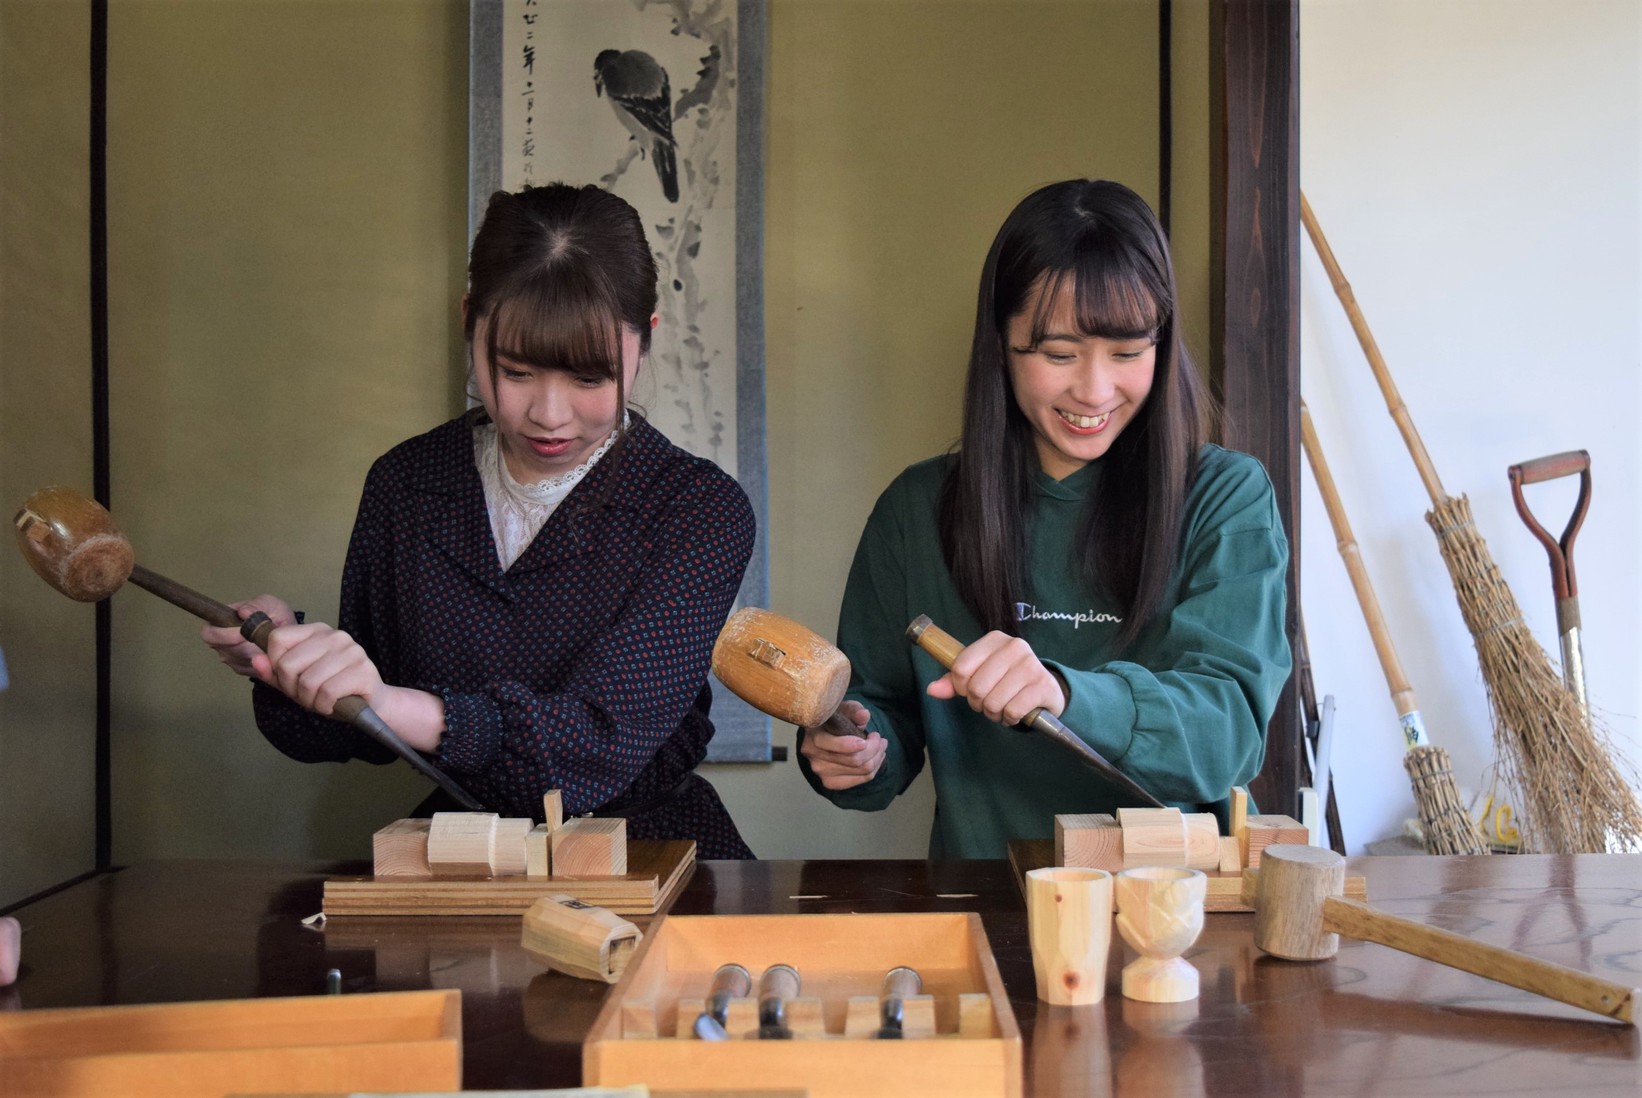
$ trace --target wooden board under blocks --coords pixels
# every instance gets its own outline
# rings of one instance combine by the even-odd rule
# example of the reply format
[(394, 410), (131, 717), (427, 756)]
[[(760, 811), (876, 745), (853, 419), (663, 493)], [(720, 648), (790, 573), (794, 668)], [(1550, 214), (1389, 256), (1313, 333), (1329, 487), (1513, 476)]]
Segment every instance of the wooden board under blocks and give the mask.
[(420, 1092), (456, 1090), (461, 1086), (461, 998), (455, 989), (0, 1012), (0, 1095), (72, 1098), (112, 1095), (134, 1098), (213, 1098), (244, 1089), (297, 1092)]
[(362, 915), (523, 915), (537, 899), (550, 894), (564, 894), (622, 915), (651, 915), (667, 907), (695, 865), (696, 843), (685, 840), (635, 841), (628, 844), (628, 873), (615, 877), (499, 877), (393, 878), (365, 876), (328, 878), (324, 886), (323, 910), (327, 917)]
[[(1230, 912), (1252, 912), (1253, 908), (1242, 902), (1242, 873), (1225, 873), (1215, 870), (1205, 872), (1208, 882), (1205, 900), (1205, 911), (1209, 913)], [(1054, 843), (1052, 839), (1011, 840), (1008, 845), (1009, 859), (1016, 883), (1024, 895), (1024, 874), (1033, 869), (1048, 867), (1054, 865)], [(1366, 879), (1359, 875), (1348, 875), (1345, 880), (1345, 898), (1367, 901)]]

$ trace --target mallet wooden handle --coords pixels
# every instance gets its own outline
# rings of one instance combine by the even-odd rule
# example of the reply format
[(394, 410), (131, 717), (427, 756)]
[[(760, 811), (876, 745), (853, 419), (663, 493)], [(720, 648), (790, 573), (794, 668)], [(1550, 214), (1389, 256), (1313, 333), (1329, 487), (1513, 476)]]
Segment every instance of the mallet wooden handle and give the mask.
[[(131, 582), (214, 626), (237, 628), (246, 639), (265, 651), (274, 625), (265, 613), (258, 612), (242, 622), (235, 609), (135, 563), (128, 578)], [(433, 766), (399, 737), (361, 697), (351, 695), (338, 700), (332, 716), (350, 724), (391, 751), (438, 785), (469, 810), (483, 810), (484, 806), (447, 775)]]
[[(1097, 750), (1080, 738), (1055, 717), (1041, 707), (1030, 712), (1019, 726), (1045, 735), (1072, 751), (1088, 766), (1098, 772), (1116, 787), (1145, 806), (1165, 807), (1160, 801), (1101, 755)], [(920, 615), (907, 628), (907, 638), (933, 657), (944, 669), (949, 670), (965, 646), (937, 626), (925, 615)]]
[(1476, 941), (1445, 930), (1394, 916), (1354, 900), (1331, 896), (1323, 901), (1322, 914), (1324, 931), (1382, 945), (1634, 1025), (1634, 1002), (1637, 991), (1577, 970)]

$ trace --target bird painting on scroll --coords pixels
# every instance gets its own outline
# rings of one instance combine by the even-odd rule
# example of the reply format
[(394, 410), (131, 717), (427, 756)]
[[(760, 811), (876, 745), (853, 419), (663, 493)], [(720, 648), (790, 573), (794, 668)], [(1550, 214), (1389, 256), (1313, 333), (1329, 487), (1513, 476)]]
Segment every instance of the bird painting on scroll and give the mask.
[(502, 7), (501, 184), (504, 189), (556, 181), (599, 184), (629, 201), (642, 215), (659, 273), (659, 319), (648, 362), (633, 395), (653, 423), (676, 443), (737, 475), (737, 92), (737, 3), (720, 0), (505, 0)]

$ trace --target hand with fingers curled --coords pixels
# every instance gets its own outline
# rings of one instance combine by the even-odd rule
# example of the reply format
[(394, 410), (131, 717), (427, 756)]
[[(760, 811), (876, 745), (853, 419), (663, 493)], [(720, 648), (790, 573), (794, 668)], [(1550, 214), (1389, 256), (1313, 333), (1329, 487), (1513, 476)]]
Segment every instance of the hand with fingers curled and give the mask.
[(1041, 708), (1058, 718), (1067, 704), (1066, 690), (1059, 677), (1041, 662), (1026, 640), (993, 630), (966, 647), (947, 673), (932, 682), (927, 689), (929, 696), (939, 699), (964, 698), (973, 710), (996, 722), (1009, 726), (1020, 724), (1033, 710)]
[(804, 728), (800, 752), (810, 763), (812, 771), (825, 788), (833, 790), (847, 789), (867, 783), (875, 777), (884, 761), (888, 743), (878, 733), (865, 731), (870, 716), (866, 708), (854, 701), (844, 701), (839, 710), (865, 734), (860, 736), (838, 736), (816, 728)]
[[(202, 640), (215, 651), (220, 661), (237, 674), (249, 678), (259, 678), (254, 668), (254, 658), (261, 654), (261, 650), (242, 635), (238, 628), (207, 625), (201, 629)], [(286, 602), (271, 594), (263, 594), (249, 600), (229, 604), (243, 621), (259, 611), (267, 615), (276, 628), (298, 623), (296, 614)]]

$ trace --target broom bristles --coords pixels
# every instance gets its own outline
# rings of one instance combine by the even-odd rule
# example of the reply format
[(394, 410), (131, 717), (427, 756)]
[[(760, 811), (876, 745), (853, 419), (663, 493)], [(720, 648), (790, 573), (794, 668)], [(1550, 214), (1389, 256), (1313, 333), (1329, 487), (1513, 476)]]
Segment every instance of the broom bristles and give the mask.
[(1453, 775), (1448, 753), (1440, 747), (1425, 745), (1409, 749), (1404, 756), (1404, 765), (1412, 784), (1427, 851), (1436, 855), (1460, 854), (1481, 855), (1490, 853), (1463, 802)]
[(1523, 798), (1521, 826), (1525, 850), (1549, 853), (1594, 853), (1642, 847), (1642, 814), (1633, 781), (1556, 672), (1548, 655), (1526, 626), (1517, 603), (1476, 528), (1467, 497), (1442, 499), (1426, 517), (1436, 534), (1480, 662), (1493, 720), (1495, 748), (1506, 781)]

